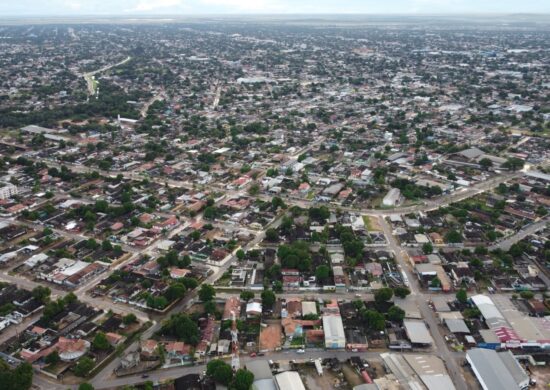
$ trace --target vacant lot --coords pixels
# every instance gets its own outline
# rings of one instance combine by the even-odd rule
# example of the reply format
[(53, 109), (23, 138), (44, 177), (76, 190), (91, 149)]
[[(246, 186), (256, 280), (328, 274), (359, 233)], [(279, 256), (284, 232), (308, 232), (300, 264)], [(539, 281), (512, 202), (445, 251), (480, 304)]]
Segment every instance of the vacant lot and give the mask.
[(260, 335), (260, 351), (271, 351), (281, 346), (281, 342), (282, 330), (280, 323), (275, 323), (273, 324), (268, 324), (266, 328), (262, 327)]

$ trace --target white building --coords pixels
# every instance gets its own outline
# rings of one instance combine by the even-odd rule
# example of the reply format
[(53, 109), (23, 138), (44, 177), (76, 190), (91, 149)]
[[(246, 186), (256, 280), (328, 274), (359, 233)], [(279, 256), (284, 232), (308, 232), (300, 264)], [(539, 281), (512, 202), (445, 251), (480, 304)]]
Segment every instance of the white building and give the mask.
[(300, 376), (298, 372), (294, 371), (286, 371), (275, 376), (276, 383), (278, 390), (305, 390), (305, 387)]
[(329, 349), (341, 349), (345, 348), (346, 342), (344, 329), (342, 319), (340, 316), (334, 315), (326, 315), (322, 317), (323, 323), (323, 327), (325, 338), (325, 347)]
[(8, 183), (0, 183), (0, 199), (7, 199), (19, 193), (18, 188), (18, 187), (12, 184)]
[(402, 197), (399, 189), (397, 188), (393, 188), (389, 190), (389, 191), (383, 199), (383, 205), (389, 207), (393, 206), (397, 206), (402, 201)]

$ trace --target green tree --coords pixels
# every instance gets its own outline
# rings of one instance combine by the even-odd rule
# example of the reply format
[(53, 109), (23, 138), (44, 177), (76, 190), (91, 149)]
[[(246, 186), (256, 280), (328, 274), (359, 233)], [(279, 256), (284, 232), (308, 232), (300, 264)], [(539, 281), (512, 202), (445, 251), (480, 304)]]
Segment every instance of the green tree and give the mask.
[(77, 296), (72, 292), (69, 292), (68, 295), (67, 293), (63, 299), (64, 304), (67, 305), (73, 304), (79, 301), (78, 300)]
[(393, 296), (394, 291), (390, 288), (381, 288), (375, 292), (374, 296), (376, 303), (380, 304), (389, 301)]
[(45, 357), (45, 362), (52, 365), (57, 363), (60, 361), (60, 357), (57, 351), (53, 351)]
[(235, 374), (233, 381), (232, 386), (235, 390), (249, 390), (251, 387), (254, 380), (254, 376), (253, 373), (245, 369), (239, 369)]
[(462, 289), (461, 289), (457, 291), (456, 296), (457, 301), (463, 304), (466, 304), (468, 299), (466, 290)]
[(37, 286), (31, 291), (33, 298), (34, 298), (44, 304), (47, 303), (51, 294), (51, 290), (47, 287), (41, 286)]
[(240, 299), (246, 302), (247, 302), (254, 298), (255, 296), (255, 294), (253, 292), (249, 291), (242, 291), (240, 294)]
[(445, 240), (449, 243), (461, 243), (462, 241), (462, 236), (458, 231), (454, 230), (449, 230), (451, 231), (447, 232), (445, 236)]
[(206, 284), (202, 284), (198, 294), (199, 298), (202, 302), (206, 302), (211, 300), (215, 297), (216, 293), (215, 289), (214, 287), (210, 285), (205, 283)]
[(217, 214), (217, 209), (213, 206), (208, 206), (210, 207), (206, 207), (203, 213), (204, 218), (207, 219), (211, 220), (216, 218)]
[(236, 252), (236, 256), (239, 261), (245, 260), (244, 259), (246, 255), (244, 251), (245, 250), (240, 249)]
[(267, 241), (271, 242), (275, 242), (279, 240), (279, 234), (276, 229), (270, 228), (268, 228), (265, 233), (266, 239)]
[(429, 242), (425, 242), (422, 247), (423, 253), (427, 255), (433, 253), (433, 245)]
[(493, 166), (493, 162), (489, 159), (488, 158), (484, 158), (479, 161), (480, 166), (485, 170), (487, 170), (491, 167)]
[(195, 321), (194, 321), (187, 315), (183, 313), (173, 314), (168, 320), (166, 320), (161, 328), (161, 334), (174, 337), (179, 340), (184, 341), (186, 344), (195, 345), (199, 342), (199, 329)]
[(362, 310), (361, 316), (367, 328), (373, 331), (381, 331), (385, 329), (385, 319), (382, 314), (375, 310)]
[(29, 363), (25, 362), (13, 369), (3, 360), (0, 359), (0, 389), (13, 390), (26, 390), (31, 388), (33, 375), (33, 368)]
[(86, 356), (80, 359), (73, 368), (74, 374), (80, 377), (86, 377), (91, 371), (94, 367), (95, 365), (94, 361), (90, 358)]
[(264, 290), (261, 294), (262, 304), (263, 308), (272, 308), (274, 305), (276, 300), (276, 296), (274, 292), (271, 290)]
[(329, 278), (330, 270), (328, 266), (324, 265), (319, 265), (321, 266), (318, 266), (315, 272), (315, 273), (317, 280), (321, 281), (325, 281), (326, 280)]
[(96, 334), (92, 343), (93, 347), (98, 350), (107, 350), (110, 348), (110, 344), (104, 332), (98, 331)]
[(440, 288), (441, 286), (441, 282), (439, 278), (438, 277), (434, 277), (430, 282), (429, 286), (433, 288)]
[(103, 240), (102, 245), (102, 249), (103, 251), (108, 252), (113, 250), (113, 247), (110, 241), (108, 240)]
[(410, 294), (411, 292), (409, 288), (401, 286), (399, 286), (394, 289), (394, 295), (400, 298), (404, 298)]
[(176, 282), (177, 283), (172, 283), (167, 289), (164, 294), (165, 298), (169, 301), (171, 302), (180, 299), (184, 296), (186, 292), (186, 288), (182, 283)]
[(260, 191), (260, 187), (258, 183), (254, 183), (249, 187), (248, 191), (249, 195), (254, 196), (258, 195)]
[(128, 325), (132, 324), (137, 322), (137, 317), (132, 313), (128, 313), (130, 314), (125, 315), (122, 320), (123, 324)]
[(513, 157), (511, 157), (507, 159), (507, 160), (503, 165), (502, 163), (502, 167), (508, 169), (512, 171), (516, 171), (523, 168), (525, 162), (521, 159)]
[(233, 371), (230, 365), (219, 359), (209, 361), (207, 365), (206, 374), (217, 382), (223, 385), (227, 386), (231, 383), (233, 376)]
[(531, 291), (523, 290), (525, 291), (521, 291), (520, 294), (521, 298), (524, 299), (528, 300), (533, 298), (534, 297), (534, 293)]
[(217, 307), (215, 302), (211, 300), (204, 303), (204, 309), (205, 313), (214, 315), (217, 311)]
[(94, 388), (91, 384), (87, 383), (83, 383), (79, 385), (78, 390), (94, 390)]
[(400, 322), (405, 318), (405, 311), (403, 310), (399, 307), (394, 305), (390, 307), (387, 314), (389, 321)]

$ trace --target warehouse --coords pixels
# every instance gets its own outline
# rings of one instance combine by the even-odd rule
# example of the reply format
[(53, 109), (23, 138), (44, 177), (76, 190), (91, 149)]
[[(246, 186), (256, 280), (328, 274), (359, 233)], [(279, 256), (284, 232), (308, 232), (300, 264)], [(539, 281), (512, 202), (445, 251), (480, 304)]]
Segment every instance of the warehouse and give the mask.
[(525, 389), (529, 387), (529, 378), (523, 369), (517, 362), (510, 351), (497, 353), (495, 350), (475, 348), (467, 351), (466, 358), (479, 382), (484, 390), (519, 389)]
[(417, 320), (405, 320), (404, 325), (407, 336), (413, 345), (425, 347), (433, 345), (433, 340), (424, 322)]
[(286, 371), (275, 376), (276, 383), (279, 390), (306, 390), (298, 372), (294, 371)]
[(345, 348), (346, 339), (342, 320), (340, 316), (332, 315), (324, 315), (323, 318), (323, 328), (325, 336), (325, 347), (331, 349), (341, 349)]

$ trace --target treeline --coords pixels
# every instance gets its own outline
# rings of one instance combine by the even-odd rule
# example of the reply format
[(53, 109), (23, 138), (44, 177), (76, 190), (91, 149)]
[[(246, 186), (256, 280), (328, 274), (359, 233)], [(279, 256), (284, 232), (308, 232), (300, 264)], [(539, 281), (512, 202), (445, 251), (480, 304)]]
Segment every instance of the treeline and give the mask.
[(66, 105), (50, 109), (45, 109), (26, 112), (24, 108), (18, 109), (13, 107), (0, 109), (0, 128), (18, 128), (33, 124), (48, 127), (55, 127), (58, 121), (65, 119), (83, 120), (98, 116), (103, 117), (114, 118), (119, 114), (124, 117), (135, 118), (139, 117), (139, 112), (126, 101), (132, 100), (132, 96), (124, 93), (120, 88), (106, 85), (102, 83), (99, 98), (92, 97), (89, 102), (80, 103), (75, 105)]

